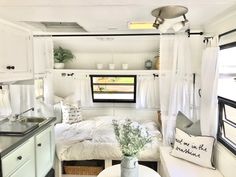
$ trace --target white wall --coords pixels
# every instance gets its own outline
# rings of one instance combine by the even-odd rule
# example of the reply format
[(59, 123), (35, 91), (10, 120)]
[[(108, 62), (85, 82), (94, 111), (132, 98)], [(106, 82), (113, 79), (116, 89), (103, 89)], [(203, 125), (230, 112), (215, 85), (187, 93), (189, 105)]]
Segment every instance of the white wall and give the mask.
[[(96, 65), (100, 63), (104, 65), (104, 69), (108, 69), (108, 65), (114, 62), (116, 69), (121, 69), (121, 65), (125, 63), (129, 65), (129, 70), (137, 70), (137, 75), (141, 73), (141, 70), (145, 69), (145, 61), (149, 59), (153, 61), (153, 69), (155, 69), (155, 61), (154, 57), (157, 55), (159, 46), (159, 37), (155, 36), (147, 37), (139, 36), (136, 37), (114, 37), (114, 39), (106, 38), (104, 36), (104, 40), (98, 39), (94, 37), (85, 37), (63, 38), (53, 38), (55, 46), (61, 46), (71, 50), (75, 56), (75, 60), (71, 62), (66, 63), (66, 69), (96, 69)], [(196, 79), (200, 80), (200, 70), (203, 45), (203, 36), (192, 36), (188, 39), (190, 39), (191, 47), (191, 58), (193, 66), (193, 72), (198, 74)], [(59, 96), (65, 97), (73, 93), (76, 83), (76, 79), (72, 77), (71, 78), (65, 77), (61, 77), (60, 72), (54, 72), (54, 83), (55, 93)], [(101, 104), (95, 104), (99, 107), (105, 106), (118, 107), (135, 107), (135, 104), (107, 104), (103, 103)]]
[(155, 65), (155, 60), (154, 58), (157, 54), (155, 52), (145, 53), (140, 53), (136, 52), (138, 53), (75, 53), (76, 59), (71, 62), (67, 63), (66, 64), (66, 68), (71, 69), (77, 68), (80, 69), (96, 69), (97, 64), (101, 63), (102, 64), (104, 69), (108, 69), (108, 65), (112, 63), (116, 64), (115, 65), (115, 69), (121, 69), (121, 65), (124, 64), (128, 64), (129, 68), (128, 69), (136, 70), (140, 70), (145, 69), (145, 61), (150, 59), (153, 63), (153, 69)]
[[(235, 177), (236, 160), (236, 156), (224, 147), (221, 143), (217, 143), (216, 149), (215, 152), (215, 160), (217, 168), (218, 168), (225, 177)], [(206, 26), (205, 27), (206, 34), (207, 33), (211, 35), (209, 36), (216, 35), (217, 35), (231, 30), (236, 28), (236, 10), (234, 9), (231, 13), (227, 13), (221, 16), (222, 17), (217, 19), (219, 20), (214, 20)]]
[(205, 32), (211, 36), (212, 35), (217, 35), (225, 32), (236, 28), (236, 11), (235, 8), (232, 12), (223, 14), (217, 18), (213, 19), (212, 22), (208, 23), (205, 27)]

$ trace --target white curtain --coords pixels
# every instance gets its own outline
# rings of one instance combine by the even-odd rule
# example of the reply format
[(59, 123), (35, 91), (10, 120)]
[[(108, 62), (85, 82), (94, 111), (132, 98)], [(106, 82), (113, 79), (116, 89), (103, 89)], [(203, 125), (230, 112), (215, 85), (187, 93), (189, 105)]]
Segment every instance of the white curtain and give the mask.
[(217, 100), (217, 96), (218, 74), (218, 54), (219, 50), (218, 43), (218, 39), (219, 38), (215, 37), (213, 39), (209, 40), (204, 50), (202, 59), (201, 80), (201, 93), (200, 110), (201, 130), (203, 135), (216, 136), (217, 130), (218, 119), (217, 116), (217, 107), (218, 109)]
[(190, 114), (192, 86), (192, 69), (190, 51), (190, 44), (189, 40), (186, 35), (165, 36), (161, 36), (160, 43), (160, 56), (161, 60), (160, 65), (160, 102), (161, 106), (162, 126), (162, 130), (163, 134), (164, 144), (169, 144), (173, 141), (175, 129), (176, 120), (176, 116), (179, 110), (189, 117), (192, 118)]
[[(10, 96), (12, 111), (13, 115), (21, 113), (35, 106), (34, 101), (34, 85), (30, 84), (28, 85), (10, 85)], [(30, 116), (34, 114), (31, 112), (27, 112), (29, 113), (24, 114)]]
[(138, 76), (137, 81), (137, 92), (136, 99), (137, 97), (136, 103), (136, 107), (139, 108), (158, 108), (159, 104), (159, 91), (158, 82), (158, 78), (153, 76)]
[(92, 97), (91, 89), (90, 78), (88, 75), (81, 75), (78, 79), (77, 77), (76, 85), (75, 94), (78, 99), (79, 100), (80, 100), (82, 108), (83, 107), (89, 107), (93, 106)]
[(44, 101), (46, 104), (53, 105), (54, 103), (54, 95), (53, 80), (53, 74), (48, 72), (45, 77), (44, 80)]
[(0, 120), (2, 120), (2, 118), (9, 117), (7, 116), (11, 115), (12, 111), (10, 103), (9, 91), (7, 86), (2, 86), (2, 89), (0, 89)]

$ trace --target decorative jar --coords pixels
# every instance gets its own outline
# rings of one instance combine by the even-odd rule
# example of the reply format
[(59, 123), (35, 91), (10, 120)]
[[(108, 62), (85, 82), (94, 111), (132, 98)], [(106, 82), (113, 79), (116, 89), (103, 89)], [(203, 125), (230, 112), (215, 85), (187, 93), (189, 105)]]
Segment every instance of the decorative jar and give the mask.
[(123, 156), (123, 158), (121, 162), (121, 177), (138, 177), (138, 160), (136, 156)]

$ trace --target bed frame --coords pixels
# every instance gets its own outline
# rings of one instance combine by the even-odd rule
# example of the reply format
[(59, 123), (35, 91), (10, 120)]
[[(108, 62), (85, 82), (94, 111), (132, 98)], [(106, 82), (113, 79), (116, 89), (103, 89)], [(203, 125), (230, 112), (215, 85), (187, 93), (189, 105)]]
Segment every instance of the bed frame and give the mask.
[[(157, 116), (157, 109), (142, 109), (119, 107), (109, 107), (111, 108), (105, 107), (101, 108), (82, 108), (82, 111), (83, 119), (87, 120), (97, 116), (116, 116), (125, 118), (129, 118), (136, 121), (145, 120), (151, 120), (156, 122), (158, 121)], [(54, 170), (55, 168), (55, 176), (58, 177), (62, 177), (62, 161), (59, 160), (56, 155)], [(105, 168), (112, 166), (112, 159), (104, 159), (105, 164)], [(57, 117), (58, 122), (60, 122), (61, 118), (62, 117)], [(158, 163), (158, 161), (154, 162), (158, 164)], [(157, 164), (157, 168), (159, 168), (159, 167)]]

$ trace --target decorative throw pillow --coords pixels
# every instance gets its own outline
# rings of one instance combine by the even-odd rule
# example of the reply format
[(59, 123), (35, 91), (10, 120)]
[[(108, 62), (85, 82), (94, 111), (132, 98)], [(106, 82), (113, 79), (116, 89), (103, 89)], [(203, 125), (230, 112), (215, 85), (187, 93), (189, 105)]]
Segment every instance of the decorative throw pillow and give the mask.
[(62, 114), (62, 122), (65, 123), (71, 124), (74, 123), (82, 121), (81, 110), (81, 108), (77, 106), (70, 104), (61, 102)]
[(176, 128), (178, 128), (184, 131), (185, 131), (187, 127), (191, 126), (193, 122), (186, 117), (183, 113), (179, 111), (177, 115), (176, 122)]
[(183, 131), (187, 133), (192, 135), (199, 136), (201, 135), (200, 124), (200, 120), (194, 123), (190, 120), (189, 120), (187, 116), (186, 116), (181, 112), (179, 111), (177, 115), (176, 122), (176, 128), (178, 128)]
[(184, 131), (189, 134), (197, 136), (200, 136), (201, 134), (200, 124), (200, 120), (197, 121), (190, 126), (185, 129)]
[(214, 137), (204, 136), (195, 136), (187, 134), (183, 131), (177, 128), (176, 127), (176, 132), (174, 146), (173, 150), (171, 151), (171, 155), (180, 158), (191, 162), (207, 168), (215, 169), (212, 165), (212, 156), (214, 141)]

